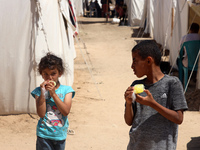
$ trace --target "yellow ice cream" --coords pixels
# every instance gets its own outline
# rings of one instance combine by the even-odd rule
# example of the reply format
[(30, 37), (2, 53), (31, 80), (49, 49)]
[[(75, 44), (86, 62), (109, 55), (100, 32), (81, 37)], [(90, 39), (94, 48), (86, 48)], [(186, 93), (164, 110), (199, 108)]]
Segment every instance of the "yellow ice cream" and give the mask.
[(51, 80), (52, 81), (48, 81), (54, 83), (54, 86), (56, 86), (56, 82)]
[(142, 84), (136, 84), (134, 87), (134, 93), (137, 94), (142, 93), (144, 90), (144, 85)]

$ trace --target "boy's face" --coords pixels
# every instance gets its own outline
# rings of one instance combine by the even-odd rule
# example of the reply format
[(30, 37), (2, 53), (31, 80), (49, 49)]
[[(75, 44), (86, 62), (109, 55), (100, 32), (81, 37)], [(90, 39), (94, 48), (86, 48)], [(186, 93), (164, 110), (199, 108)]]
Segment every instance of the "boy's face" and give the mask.
[(146, 72), (148, 69), (148, 64), (146, 59), (142, 59), (140, 55), (139, 56), (138, 52), (132, 52), (132, 63), (131, 67), (133, 70), (135, 75), (139, 78), (144, 76), (145, 74), (146, 76)]
[(52, 69), (52, 70), (48, 68), (47, 68), (43, 70), (42, 73), (42, 77), (45, 81), (48, 80), (52, 80), (56, 82), (57, 84), (58, 79), (61, 75), (58, 70), (56, 67), (56, 69)]

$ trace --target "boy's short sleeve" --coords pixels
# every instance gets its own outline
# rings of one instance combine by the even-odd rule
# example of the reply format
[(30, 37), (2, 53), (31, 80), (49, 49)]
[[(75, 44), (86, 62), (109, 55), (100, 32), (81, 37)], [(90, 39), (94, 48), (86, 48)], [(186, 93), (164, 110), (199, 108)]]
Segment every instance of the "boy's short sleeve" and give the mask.
[(172, 103), (171, 106), (173, 110), (187, 110), (188, 108), (186, 100), (184, 94), (182, 85), (180, 81), (176, 76), (174, 79), (174, 82), (170, 84), (170, 94)]
[(35, 95), (38, 96), (42, 95), (41, 94), (41, 92), (40, 87), (38, 87), (34, 89), (31, 93), (31, 94), (35, 99)]

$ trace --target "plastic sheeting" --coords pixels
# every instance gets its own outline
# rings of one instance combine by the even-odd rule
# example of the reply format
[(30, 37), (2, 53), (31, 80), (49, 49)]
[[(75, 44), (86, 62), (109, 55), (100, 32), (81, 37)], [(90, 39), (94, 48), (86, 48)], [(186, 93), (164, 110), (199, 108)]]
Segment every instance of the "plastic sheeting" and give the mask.
[[(38, 12), (36, 1), (12, 0), (0, 0), (0, 34), (1, 32), (0, 41), (0, 49), (1, 53), (0, 57), (1, 69), (0, 79), (1, 77), (0, 96), (0, 114), (36, 113), (35, 100), (31, 97), (30, 92), (43, 81), (39, 74), (37, 72), (37, 68), (36, 66), (42, 57), (49, 51), (57, 55), (63, 59), (67, 68), (67, 73), (61, 77), (61, 83), (67, 85), (72, 85), (73, 81), (73, 60), (75, 56), (75, 53), (72, 28), (67, 24), (67, 35), (64, 24), (62, 12), (63, 14), (65, 11), (65, 15), (69, 21), (69, 11), (68, 6), (65, 0), (62, 0), (59, 6), (58, 0), (39, 0), (40, 8)], [(61, 5), (65, 5), (63, 11), (59, 10)]]

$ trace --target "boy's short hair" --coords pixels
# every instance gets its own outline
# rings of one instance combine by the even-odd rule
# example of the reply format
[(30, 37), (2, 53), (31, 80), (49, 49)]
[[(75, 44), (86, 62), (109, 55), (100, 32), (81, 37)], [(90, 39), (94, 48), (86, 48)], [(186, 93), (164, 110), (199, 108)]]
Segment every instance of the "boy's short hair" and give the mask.
[(199, 25), (196, 23), (192, 23), (190, 29), (192, 32), (197, 33), (199, 32)]
[(159, 66), (161, 61), (161, 52), (156, 42), (152, 40), (144, 40), (146, 41), (142, 41), (135, 46), (133, 47), (132, 52), (138, 52), (138, 55), (140, 55), (142, 59), (145, 59), (149, 56), (153, 58), (155, 62), (156, 65)]

